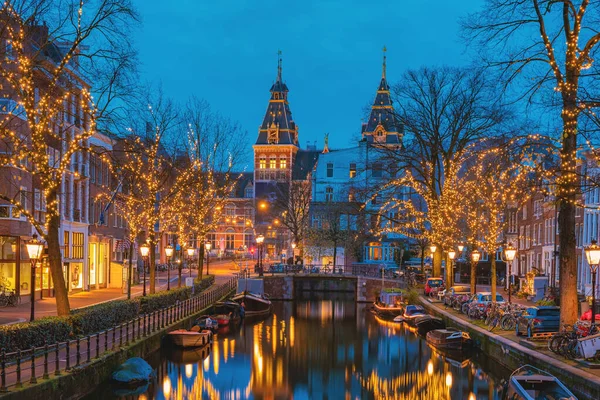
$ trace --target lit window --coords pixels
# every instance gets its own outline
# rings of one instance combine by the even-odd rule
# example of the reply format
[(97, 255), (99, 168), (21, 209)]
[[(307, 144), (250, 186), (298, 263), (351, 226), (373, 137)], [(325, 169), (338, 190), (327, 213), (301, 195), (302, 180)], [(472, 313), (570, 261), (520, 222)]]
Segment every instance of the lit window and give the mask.
[(287, 159), (285, 157), (281, 157), (280, 160), (280, 169), (286, 169), (287, 167)]
[(354, 178), (356, 175), (356, 163), (350, 163), (349, 174), (350, 178)]
[(262, 169), (266, 169), (266, 157), (262, 155), (261, 154), (259, 161), (259, 168)]
[(277, 158), (275, 156), (271, 156), (270, 158), (270, 162), (269, 167), (271, 169), (276, 169), (276, 162)]

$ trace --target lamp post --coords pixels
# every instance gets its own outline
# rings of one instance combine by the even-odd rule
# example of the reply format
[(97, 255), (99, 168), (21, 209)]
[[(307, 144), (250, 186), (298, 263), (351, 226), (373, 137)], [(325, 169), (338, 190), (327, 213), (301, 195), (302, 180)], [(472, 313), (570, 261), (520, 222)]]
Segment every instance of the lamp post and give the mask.
[(453, 284), (453, 282), (454, 260), (456, 255), (456, 252), (452, 249), (448, 252), (448, 256), (450, 260), (450, 262), (449, 269), (447, 279), (447, 287), (450, 288)]
[(256, 239), (256, 240), (258, 247), (258, 262), (259, 276), (263, 276), (262, 259), (262, 253), (263, 253), (262, 249), (264, 240), (264, 236), (262, 235), (258, 235)]
[(44, 246), (43, 242), (37, 239), (37, 234), (34, 234), (31, 240), (26, 243), (26, 246), (30, 260), (31, 264), (31, 300), (30, 321), (34, 321), (35, 307), (35, 271), (36, 265), (40, 258), (41, 258)]
[[(292, 251), (292, 265), (295, 265), (296, 261), (295, 248), (296, 250), (297, 244), (294, 242), (291, 243)], [(292, 269), (292, 271), (295, 271), (295, 269)]]
[(596, 240), (592, 240), (590, 245), (584, 249), (588, 263), (589, 264), (592, 276), (592, 311), (591, 324), (594, 325), (595, 323), (595, 317), (596, 281), (596, 277), (598, 266), (600, 263), (600, 247), (598, 245)]
[(512, 280), (512, 263), (516, 255), (517, 249), (509, 243), (504, 250), (506, 260), (507, 260), (509, 264), (508, 267), (508, 301), (510, 305), (511, 303)]
[(142, 256), (143, 262), (143, 296), (146, 296), (146, 270), (149, 253), (150, 249), (147, 243), (145, 243), (140, 246), (140, 251)]
[(188, 258), (188, 262), (189, 274), (191, 278), (192, 276), (192, 261), (195, 255), (196, 250), (192, 247), (189, 247), (187, 250)]
[(210, 252), (212, 245), (210, 241), (207, 241), (205, 244), (206, 253), (207, 273), (206, 271), (208, 277), (209, 274), (209, 262)]
[(170, 289), (170, 279), (171, 259), (173, 255), (174, 251), (173, 245), (169, 244), (165, 249), (165, 254), (167, 258), (167, 291), (171, 290)]
[(473, 276), (470, 278), (473, 280), (474, 284), (474, 293), (478, 292), (476, 291), (477, 286), (477, 282), (476, 278), (477, 264), (479, 262), (481, 254), (478, 250), (474, 250), (471, 254), (472, 261), (475, 267), (473, 272), (474, 272)]

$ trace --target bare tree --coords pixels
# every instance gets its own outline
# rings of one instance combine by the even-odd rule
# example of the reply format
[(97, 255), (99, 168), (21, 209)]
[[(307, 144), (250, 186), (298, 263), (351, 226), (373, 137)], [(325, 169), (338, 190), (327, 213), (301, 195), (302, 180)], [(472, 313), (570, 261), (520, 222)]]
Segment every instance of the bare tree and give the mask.
[(594, 62), (599, 48), (600, 36), (596, 27), (600, 19), (600, 8), (597, 2), (569, 0), (529, 0), (489, 0), (481, 11), (470, 16), (463, 21), (469, 43), (479, 44), (479, 51), (486, 65), (497, 69), (505, 86), (517, 93), (519, 99), (526, 99), (531, 103), (537, 99), (556, 110), (556, 117), (560, 116), (562, 128), (561, 133), (560, 166), (556, 180), (559, 209), (558, 225), (560, 230), (560, 282), (561, 324), (574, 323), (577, 318), (577, 267), (575, 225), (575, 216), (579, 193), (576, 152), (580, 133), (579, 128), (587, 117), (596, 120), (594, 113), (600, 105), (597, 87), (598, 66)]
[[(101, 0), (89, 2), (50, 0), (5, 1), (0, 11), (0, 39), (9, 45), (0, 48), (1, 65), (0, 76), (3, 91), (11, 100), (0, 121), (0, 135), (4, 154), (0, 159), (0, 166), (9, 170), (0, 198), (16, 207), (47, 242), (51, 275), (53, 280), (58, 315), (69, 315), (70, 309), (67, 288), (64, 280), (59, 235), (63, 208), (70, 207), (65, 201), (67, 179), (78, 175), (73, 162), (85, 160), (89, 139), (95, 130), (98, 122), (113, 108), (135, 63), (127, 32), (137, 17), (129, 1)], [(27, 199), (38, 194), (45, 206), (44, 212), (38, 212), (27, 206)], [(101, 77), (90, 74), (92, 66), (105, 72)], [(20, 186), (21, 179), (26, 179), (29, 188), (23, 192)], [(95, 102), (93, 96), (97, 87), (99, 95)]]
[(289, 186), (283, 185), (277, 185), (277, 195), (273, 209), (276, 214), (274, 217), (280, 218), (281, 224), (288, 228), (292, 235), (294, 241), (297, 245), (300, 252), (301, 257), (303, 253), (303, 241), (309, 222), (309, 212), (312, 196), (312, 187), (309, 181), (292, 181)]

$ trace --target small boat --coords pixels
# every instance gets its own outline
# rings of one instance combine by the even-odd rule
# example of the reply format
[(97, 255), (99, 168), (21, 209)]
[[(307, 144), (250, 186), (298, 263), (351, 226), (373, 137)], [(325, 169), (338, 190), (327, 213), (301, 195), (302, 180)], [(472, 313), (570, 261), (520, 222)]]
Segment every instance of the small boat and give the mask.
[(168, 333), (167, 335), (172, 342), (177, 346), (186, 348), (193, 347), (199, 347), (207, 345), (212, 339), (213, 333), (207, 330), (202, 331), (196, 330), (186, 330), (180, 329)]
[(388, 288), (381, 291), (380, 295), (373, 305), (373, 309), (377, 314), (380, 318), (393, 318), (399, 315), (402, 315), (404, 309), (403, 304), (403, 293), (400, 289), (394, 288)]
[(420, 316), (415, 318), (415, 325), (419, 334), (420, 335), (425, 336), (429, 332), (433, 330), (439, 329), (443, 329), (446, 327), (444, 321), (440, 318), (435, 317), (428, 315)]
[(410, 326), (415, 327), (415, 322), (416, 318), (427, 315), (425, 310), (422, 306), (418, 305), (409, 305), (405, 307), (403, 315), (404, 322)]
[(241, 311), (243, 318), (255, 318), (266, 317), (272, 313), (272, 304), (270, 300), (263, 295), (245, 291), (240, 293), (239, 293), (232, 297), (233, 301), (243, 306)]
[(210, 316), (212, 320), (216, 320), (219, 327), (226, 326), (232, 323), (237, 323), (241, 321), (241, 307), (238, 303), (231, 301), (225, 301), (221, 302), (217, 302), (207, 311)]
[(472, 342), (468, 333), (454, 328), (447, 328), (445, 329), (439, 329), (430, 331), (426, 335), (427, 342), (439, 348), (456, 349), (461, 349), (464, 347), (470, 346)]
[(403, 315), (399, 315), (397, 316), (392, 320), (395, 322), (400, 323), (404, 322), (404, 317)]
[(513, 372), (510, 377), (502, 399), (505, 400), (525, 400), (548, 399), (577, 400), (577, 397), (557, 378), (545, 371), (543, 371), (530, 365), (524, 365)]
[(213, 332), (213, 333), (217, 331), (218, 329), (218, 325), (217, 321), (212, 319), (209, 315), (202, 315), (195, 320), (193, 324), (194, 326), (198, 326), (201, 330), (209, 330)]

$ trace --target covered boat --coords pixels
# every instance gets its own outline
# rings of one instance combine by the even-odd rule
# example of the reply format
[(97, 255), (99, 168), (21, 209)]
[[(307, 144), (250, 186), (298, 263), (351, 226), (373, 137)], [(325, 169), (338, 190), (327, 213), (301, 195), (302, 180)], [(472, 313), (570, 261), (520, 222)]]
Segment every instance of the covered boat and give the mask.
[(393, 288), (388, 288), (381, 291), (380, 295), (373, 305), (373, 309), (377, 315), (383, 318), (393, 318), (397, 316), (402, 314), (404, 310), (403, 305), (403, 293), (401, 289)]
[(245, 318), (266, 317), (272, 313), (272, 304), (270, 300), (263, 295), (246, 291), (234, 295), (232, 300), (242, 306), (242, 316)]
[(219, 327), (226, 326), (233, 323), (237, 323), (241, 321), (241, 307), (238, 303), (231, 301), (216, 302), (207, 312), (210, 316), (212, 320), (216, 320)]
[(202, 331), (194, 330), (194, 329), (189, 331), (187, 330), (180, 329), (168, 333), (167, 335), (174, 345), (186, 348), (206, 346), (211, 340), (213, 335), (211, 331), (206, 330)]
[(445, 329), (439, 329), (430, 331), (426, 335), (427, 342), (439, 348), (456, 349), (461, 349), (464, 347), (470, 346), (472, 342), (468, 333), (452, 328), (447, 328)]
[(446, 327), (444, 322), (441, 318), (435, 317), (428, 315), (425, 315), (416, 317), (414, 322), (417, 329), (419, 335), (425, 336), (429, 332), (433, 330), (439, 329), (443, 329)]
[(195, 320), (193, 324), (194, 326), (198, 326), (201, 330), (209, 330), (215, 333), (218, 329), (218, 324), (217, 320), (213, 320), (209, 315), (202, 315)]
[(404, 322), (410, 326), (415, 327), (416, 318), (428, 315), (425, 310), (422, 306), (418, 305), (409, 305), (405, 307), (403, 315)]
[(543, 371), (530, 365), (524, 365), (512, 373), (503, 396), (503, 400), (526, 400), (549, 399), (572, 400), (577, 400), (577, 397), (557, 378), (545, 371)]

